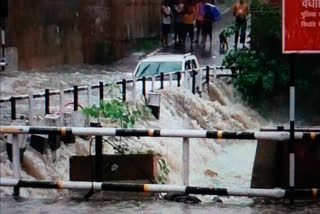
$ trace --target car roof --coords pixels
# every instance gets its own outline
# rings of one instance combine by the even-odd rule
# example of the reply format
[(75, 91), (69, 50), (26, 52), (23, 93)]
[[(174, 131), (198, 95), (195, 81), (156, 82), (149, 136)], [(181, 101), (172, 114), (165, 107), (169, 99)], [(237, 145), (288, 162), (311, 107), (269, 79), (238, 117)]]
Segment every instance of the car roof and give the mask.
[(195, 55), (187, 54), (166, 54), (162, 55), (156, 55), (145, 58), (146, 59), (141, 60), (141, 62), (157, 62), (172, 61), (181, 61), (185, 58), (195, 57), (193, 56)]

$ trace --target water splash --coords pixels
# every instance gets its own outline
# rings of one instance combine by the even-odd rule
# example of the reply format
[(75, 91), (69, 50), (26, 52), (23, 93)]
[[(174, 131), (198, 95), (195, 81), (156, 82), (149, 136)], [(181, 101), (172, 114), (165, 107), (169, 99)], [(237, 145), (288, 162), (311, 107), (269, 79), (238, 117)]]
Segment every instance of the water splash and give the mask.
[[(260, 118), (258, 114), (240, 102), (240, 98), (235, 94), (232, 85), (223, 81), (211, 80), (209, 89), (209, 93), (205, 88), (202, 98), (183, 88), (167, 88), (160, 91), (162, 96), (161, 101), (161, 107), (160, 120), (142, 121), (137, 123), (137, 128), (193, 129), (238, 130), (257, 130), (264, 121)], [(191, 150), (190, 159), (190, 184), (204, 186), (245, 187), (249, 187), (255, 150), (255, 142), (248, 141), (215, 140), (211, 139), (190, 139)], [(50, 153), (42, 156), (30, 147), (25, 154), (25, 160), (22, 166), (23, 167), (22, 178), (27, 179), (33, 179), (54, 180), (58, 179), (69, 180), (69, 158), (73, 155), (78, 154), (85, 155), (89, 155), (89, 142), (77, 137), (77, 143), (74, 145), (63, 145), (60, 150), (61, 154), (60, 159), (56, 162), (50, 161)], [(182, 139), (174, 138), (140, 138), (133, 137), (129, 138), (122, 138), (122, 143), (125, 143), (135, 150), (146, 150), (151, 149), (162, 154), (162, 155), (168, 162), (171, 171), (168, 179), (168, 183), (173, 184), (182, 184)], [(67, 191), (22, 189), (21, 195), (27, 197), (57, 197)], [(12, 167), (7, 159), (4, 150), (1, 153), (1, 177), (12, 177)], [(104, 153), (109, 154), (114, 152), (113, 148), (104, 144)], [(12, 188), (0, 188), (2, 194), (11, 194)], [(143, 102), (141, 98), (139, 102)]]

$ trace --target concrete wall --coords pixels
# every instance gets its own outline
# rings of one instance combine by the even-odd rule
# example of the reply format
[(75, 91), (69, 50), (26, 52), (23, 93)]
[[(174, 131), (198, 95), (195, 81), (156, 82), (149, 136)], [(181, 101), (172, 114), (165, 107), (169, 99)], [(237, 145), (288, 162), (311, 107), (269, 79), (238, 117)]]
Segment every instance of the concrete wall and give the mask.
[(60, 0), (54, 1), (45, 0), (41, 1), (37, 0), (11, 0), (9, 3), (9, 14), (7, 22), (7, 45), (10, 47), (16, 47), (18, 54), (18, 67), (23, 69), (27, 68), (48, 66), (58, 64), (72, 64), (82, 60), (81, 39), (77, 25), (77, 21), (75, 5), (76, 5), (75, 1), (68, 1), (68, 3)]
[[(289, 160), (288, 141), (284, 142), (258, 141), (253, 170), (252, 175), (251, 188), (267, 188), (282, 187), (284, 188), (289, 186)], [(320, 172), (318, 169), (320, 162), (320, 144), (315, 142), (309, 141), (301, 142), (303, 141), (296, 141), (295, 150), (295, 186), (298, 188), (320, 188)]]
[(9, 14), (7, 22), (7, 46), (16, 48), (19, 61), (18, 64), (19, 69), (28, 69), (36, 67), (40, 67), (63, 64), (96, 63), (96, 49), (99, 44), (104, 43), (110, 45), (111, 53), (115, 58), (123, 57), (126, 53), (131, 41), (137, 38), (149, 37), (159, 35), (160, 31), (160, 10), (159, 8), (161, 0), (9, 0)]
[(151, 37), (158, 36), (160, 33), (161, 20), (160, 9), (161, 0), (112, 0), (112, 20), (111, 24), (112, 34), (112, 46), (113, 52), (116, 58), (121, 57), (127, 48), (128, 46), (128, 42), (136, 38)]

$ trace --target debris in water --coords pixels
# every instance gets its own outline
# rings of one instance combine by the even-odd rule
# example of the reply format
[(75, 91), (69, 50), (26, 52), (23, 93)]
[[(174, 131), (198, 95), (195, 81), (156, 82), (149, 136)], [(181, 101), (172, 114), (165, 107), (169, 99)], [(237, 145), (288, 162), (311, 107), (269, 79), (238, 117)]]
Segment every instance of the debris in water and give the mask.
[(218, 175), (218, 173), (213, 171), (213, 170), (208, 169), (204, 171), (204, 175), (211, 177), (214, 177)]

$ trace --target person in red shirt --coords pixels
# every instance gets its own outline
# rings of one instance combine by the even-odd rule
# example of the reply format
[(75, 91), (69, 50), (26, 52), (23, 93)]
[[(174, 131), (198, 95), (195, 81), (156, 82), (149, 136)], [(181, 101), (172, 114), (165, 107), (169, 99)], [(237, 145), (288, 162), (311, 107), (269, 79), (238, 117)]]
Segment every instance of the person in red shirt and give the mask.
[(235, 18), (235, 35), (234, 46), (236, 50), (237, 48), (239, 33), (240, 30), (240, 43), (244, 44), (243, 45), (243, 49), (245, 46), (246, 33), (247, 23), (247, 16), (249, 12), (248, 5), (246, 2), (245, 4), (243, 0), (239, 0), (239, 3), (236, 3), (233, 7), (233, 15)]

